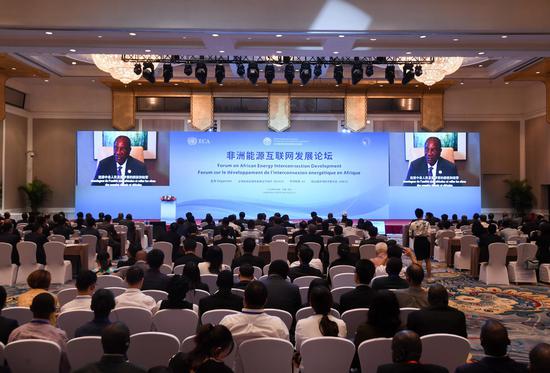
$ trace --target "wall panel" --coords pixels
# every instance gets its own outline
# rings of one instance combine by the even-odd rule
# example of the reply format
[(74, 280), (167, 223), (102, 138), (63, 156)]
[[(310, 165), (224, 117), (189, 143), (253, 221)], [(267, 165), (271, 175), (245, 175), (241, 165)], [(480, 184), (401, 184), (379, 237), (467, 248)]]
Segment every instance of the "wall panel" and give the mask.
[(19, 209), (24, 207), (26, 203), (25, 197), (18, 191), (18, 187), (26, 183), (26, 160), (27, 138), (27, 119), (7, 112), (5, 122), (5, 173), (6, 177), (3, 181), (3, 191), (4, 209)]

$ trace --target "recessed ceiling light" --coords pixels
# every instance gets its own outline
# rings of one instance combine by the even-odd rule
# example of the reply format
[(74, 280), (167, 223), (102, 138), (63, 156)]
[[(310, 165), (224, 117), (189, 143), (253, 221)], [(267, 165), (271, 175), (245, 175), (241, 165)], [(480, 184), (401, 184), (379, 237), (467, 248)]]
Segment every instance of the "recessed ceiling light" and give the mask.
[(483, 55), (486, 53), (482, 51), (477, 53), (479, 55)]
[(76, 65), (78, 63), (76, 61), (72, 61), (71, 63), (72, 65)]
[(540, 74), (540, 71), (536, 71), (536, 74)]
[(501, 35), (501, 38), (504, 39), (508, 38), (508, 36), (506, 35)]
[(339, 54), (339, 52), (337, 51), (333, 51), (333, 54)]
[(131, 32), (130, 31), (129, 36), (136, 36), (137, 34), (133, 32)]
[(505, 85), (509, 85), (511, 83), (509, 82), (505, 82)]
[(215, 33), (214, 33), (210, 36), (215, 37), (219, 37), (219, 34)]
[(339, 84), (335, 84), (335, 87), (339, 87)]
[(280, 38), (284, 36), (281, 34), (276, 34), (275, 37)]
[(277, 54), (281, 54), (283, 52), (279, 50), (276, 51)]
[(174, 83), (175, 86), (178, 86), (180, 84), (178, 83)]
[(48, 35), (53, 35), (53, 32), (49, 31), (46, 31), (45, 34)]
[(141, 86), (143, 84), (141, 82), (137, 82), (139, 83), (137, 84)]
[(418, 88), (419, 86), (420, 85), (415, 85), (415, 88)]
[(44, 82), (47, 83), (50, 81), (47, 79), (45, 79)]
[(308, 40), (308, 41), (312, 39), (309, 37), (307, 37), (306, 40)]
[(406, 55), (409, 55), (413, 52), (410, 51), (405, 52)]
[(151, 52), (151, 50), (149, 49), (145, 49), (146, 54), (147, 53)]
[(425, 35), (422, 35), (421, 34), (420, 39), (424, 39), (428, 36)]
[(344, 38), (345, 36), (346, 35), (341, 35), (343, 34), (337, 36), (340, 38)]
[(481, 67), (479, 68), (483, 67), (483, 64), (479, 64), (478, 67)]
[(182, 36), (182, 39), (187, 39), (187, 36)]
[(379, 87), (383, 87), (383, 84), (379, 84)]
[(461, 80), (460, 85), (464, 85), (464, 82), (462, 81)]
[(69, 51), (73, 53), (76, 52), (76, 49), (70, 49)]
[(247, 37), (247, 40), (252, 40), (252, 37)]
[(96, 36), (99, 38), (100, 38), (104, 37), (101, 35)]
[(455, 42), (459, 41), (459, 39), (457, 38), (453, 38), (454, 43)]
[(370, 41), (375, 41), (378, 39), (374, 38), (370, 38)]
[(95, 79), (92, 79), (91, 82), (94, 83), (95, 83)]
[(225, 53), (225, 51), (223, 50), (219, 50), (219, 53)]

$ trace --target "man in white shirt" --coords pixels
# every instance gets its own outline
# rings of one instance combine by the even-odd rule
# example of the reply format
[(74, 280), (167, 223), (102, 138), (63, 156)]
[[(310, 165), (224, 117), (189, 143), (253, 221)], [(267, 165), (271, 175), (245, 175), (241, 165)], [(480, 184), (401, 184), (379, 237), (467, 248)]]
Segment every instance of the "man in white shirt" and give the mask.
[(127, 270), (126, 277), (126, 281), (128, 285), (128, 289), (123, 293), (115, 298), (116, 308), (127, 307), (137, 307), (144, 308), (154, 313), (157, 311), (157, 304), (153, 298), (141, 292), (141, 288), (144, 280), (144, 271), (139, 267), (134, 265)]
[(97, 279), (97, 275), (93, 271), (87, 270), (82, 270), (78, 275), (76, 281), (76, 286), (78, 294), (75, 299), (67, 303), (61, 307), (60, 311), (63, 312), (77, 310), (90, 310), (92, 294), (94, 293), (96, 285)]
[(258, 281), (251, 281), (245, 290), (244, 303), (244, 307), (241, 314), (228, 315), (221, 320), (220, 324), (226, 326), (232, 333), (234, 342), (237, 347), (237, 355), (235, 372), (242, 372), (242, 367), (238, 353), (238, 346), (243, 342), (250, 339), (264, 337), (268, 337), (279, 338), (289, 340), (289, 332), (287, 327), (279, 317), (269, 315), (264, 312), (264, 308), (267, 298), (267, 289), (264, 284)]

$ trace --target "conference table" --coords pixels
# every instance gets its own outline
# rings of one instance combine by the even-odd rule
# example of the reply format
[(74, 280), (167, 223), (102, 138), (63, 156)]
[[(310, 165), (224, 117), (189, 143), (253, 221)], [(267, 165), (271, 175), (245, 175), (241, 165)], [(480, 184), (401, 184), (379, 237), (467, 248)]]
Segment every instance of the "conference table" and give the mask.
[(88, 265), (88, 243), (69, 243), (65, 245), (64, 256), (78, 256), (80, 259), (80, 270), (86, 270), (90, 269)]

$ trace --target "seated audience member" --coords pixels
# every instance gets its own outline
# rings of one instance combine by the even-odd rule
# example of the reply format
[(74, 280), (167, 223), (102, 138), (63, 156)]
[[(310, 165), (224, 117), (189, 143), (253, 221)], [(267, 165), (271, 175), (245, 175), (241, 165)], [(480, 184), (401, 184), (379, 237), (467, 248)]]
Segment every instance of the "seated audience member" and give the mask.
[(205, 312), (216, 309), (230, 309), (238, 311), (242, 310), (243, 306), (243, 300), (241, 296), (236, 295), (231, 292), (231, 288), (233, 287), (233, 275), (231, 271), (227, 270), (219, 273), (216, 283), (218, 287), (218, 291), (212, 295), (201, 299), (199, 302), (199, 318)]
[(282, 225), (282, 221), (280, 217), (275, 217), (273, 220), (273, 225), (265, 230), (263, 236), (263, 242), (265, 243), (269, 243), (272, 241), (272, 237), (276, 235), (282, 235), (287, 236), (287, 229)]
[(326, 220), (322, 222), (322, 228), (320, 234), (322, 236), (328, 236), (333, 237), (334, 235), (334, 233), (331, 229), (330, 231), (329, 222)]
[[(304, 234), (300, 236), (297, 246), (298, 247), (302, 246), (302, 245), (310, 242), (317, 243), (321, 246), (321, 247), (320, 251), (323, 252), (324, 248), (324, 242), (322, 237), (316, 233), (317, 229), (317, 225), (310, 224), (307, 229), (307, 233)], [(321, 253), (319, 257), (322, 257)]]
[[(18, 296), (17, 302), (17, 306), (24, 307), (30, 307), (35, 296), (44, 293), (48, 293), (49, 288), (51, 283), (51, 276), (50, 272), (45, 270), (40, 269), (32, 272), (28, 275), (27, 280), (27, 284), (29, 285), (30, 289), (23, 293)], [(53, 294), (56, 305), (58, 304), (57, 299)]]
[(299, 229), (293, 232), (292, 235), (292, 239), (294, 243), (298, 243), (300, 239), (300, 236), (305, 235), (307, 232), (308, 225), (307, 222), (303, 221), (302, 220), (299, 224)]
[(322, 218), (320, 218), (317, 214), (317, 212), (313, 211), (310, 214), (311, 218), (312, 219), (308, 220), (308, 225), (314, 225), (321, 224), (322, 222)]
[(78, 275), (76, 281), (77, 294), (76, 298), (61, 307), (61, 312), (77, 310), (90, 310), (92, 295), (95, 290), (97, 279), (97, 275), (93, 271), (87, 270), (82, 270)]
[[(286, 326), (279, 317), (269, 315), (264, 312), (264, 308), (268, 297), (268, 290), (262, 282), (254, 281), (249, 284), (245, 290), (244, 301), (244, 307), (242, 313), (225, 316), (219, 324), (227, 327), (232, 334), (235, 344), (237, 347), (243, 342), (249, 339), (255, 338), (266, 337), (279, 338), (289, 340), (289, 332)], [(240, 358), (237, 357), (237, 368), (239, 368)], [(241, 369), (236, 369), (236, 371), (241, 371)]]
[(202, 220), (201, 223), (207, 223), (201, 228), (206, 229), (214, 229), (215, 227), (215, 223), (213, 218), (211, 214), (209, 213), (207, 213), (205, 217), (206, 218)]
[(233, 285), (233, 288), (243, 289), (244, 290), (249, 283), (254, 280), (254, 270), (253, 266), (247, 263), (243, 263), (245, 264), (240, 265), (238, 270), (239, 276), (239, 282)]
[(328, 239), (327, 244), (327, 246), (331, 244), (332, 243), (344, 243), (349, 245), (349, 241), (348, 238), (343, 236), (343, 229), (340, 225), (336, 225), (334, 228), (334, 236)]
[(544, 343), (539, 343), (530, 351), (529, 356), (529, 373), (545, 373), (550, 372), (550, 344)]
[(24, 240), (27, 241), (33, 242), (37, 245), (36, 254), (36, 259), (37, 263), (45, 265), (46, 263), (46, 258), (45, 253), (43, 245), (49, 241), (44, 233), (43, 235), (43, 226), (38, 222), (31, 226), (31, 232), (25, 235)]
[(187, 309), (196, 310), (193, 304), (185, 300), (186, 295), (189, 290), (189, 284), (188, 280), (184, 277), (179, 275), (175, 275), (169, 278), (167, 289), (168, 294), (168, 298), (159, 302), (159, 310), (168, 309)]
[(407, 329), (413, 330), (421, 336), (437, 333), (445, 333), (458, 335), (467, 338), (467, 334), (466, 321), (464, 313), (454, 308), (448, 306), (448, 293), (444, 286), (440, 284), (436, 284), (431, 286), (428, 292), (428, 300), (429, 306), (423, 309), (413, 312), (408, 316)]
[(353, 220), (349, 219), (348, 219), (344, 222), (343, 220), (342, 224), (344, 224), (343, 233), (344, 236), (346, 237), (352, 235), (358, 235), (358, 231), (357, 229), (353, 227)]
[(448, 373), (447, 369), (440, 366), (429, 364), (424, 364), (420, 363), (420, 358), (422, 354), (422, 347), (421, 340), (418, 334), (410, 330), (404, 330), (395, 334), (392, 340), (392, 364), (385, 364), (378, 367), (377, 373)]
[[(113, 251), (113, 255), (115, 259), (120, 258), (121, 254), (121, 243), (120, 238), (113, 225), (111, 215), (106, 214), (104, 218), (102, 223), (98, 225), (98, 229), (102, 229), (107, 232), (107, 236), (109, 240), (108, 245), (112, 247)], [(137, 248), (131, 246), (127, 249), (130, 253), (130, 249), (134, 248), (133, 252), (137, 251)], [(133, 263), (129, 264), (125, 264), (129, 266), (135, 264)]]
[(91, 235), (96, 237), (97, 239), (96, 248), (96, 252), (100, 250), (101, 237), (99, 232), (97, 228), (96, 227), (96, 220), (91, 217), (87, 219), (86, 218), (85, 225), (80, 231), (80, 236), (87, 235)]
[(90, 309), (94, 312), (94, 319), (88, 322), (76, 329), (75, 333), (75, 337), (90, 336), (100, 336), (104, 328), (111, 324), (109, 317), (110, 313), (115, 307), (115, 299), (113, 293), (107, 289), (99, 289), (92, 295)]
[(136, 253), (135, 258), (135, 262), (134, 266), (140, 267), (144, 272), (148, 269), (147, 260), (147, 252), (144, 250), (138, 250)]
[(228, 243), (236, 245), (236, 239), (234, 238), (236, 234), (234, 230), (230, 227), (222, 227), (220, 231), (220, 234), (221, 238), (215, 241), (214, 240), (214, 245), (218, 245), (222, 243)]
[(247, 224), (247, 229), (241, 232), (241, 239), (251, 238), (255, 240), (260, 239), (263, 233), (256, 229), (255, 228), (255, 221), (253, 220), (248, 220), (246, 224)]
[(384, 242), (384, 240), (380, 238), (378, 238), (378, 229), (377, 227), (373, 225), (374, 226), (369, 227), (367, 231), (369, 237), (362, 240), (361, 239), (360, 245), (369, 244), (373, 244), (375, 245), (380, 242)]
[(289, 267), (286, 261), (280, 260), (275, 260), (270, 265), (268, 273), (268, 277), (263, 279), (262, 282), (267, 289), (267, 299), (266, 308), (275, 308), (284, 310), (294, 315), (301, 305), (301, 299), (298, 287), (286, 280), (289, 272)]
[(53, 217), (54, 222), (54, 226), (52, 229), (52, 234), (64, 235), (65, 239), (69, 239), (71, 234), (74, 232), (72, 228), (69, 224), (67, 224), (65, 217), (60, 215), (61, 214), (55, 214)]
[(334, 260), (330, 265), (330, 267), (341, 265), (346, 265), (355, 266), (358, 259), (357, 255), (351, 252), (349, 245), (345, 243), (341, 243), (338, 247), (338, 259)]
[(170, 229), (166, 231), (162, 231), (157, 238), (157, 242), (161, 241), (162, 242), (168, 242), (172, 244), (172, 253), (171, 257), (173, 262), (175, 262), (177, 258), (181, 255), (180, 249), (181, 241), (181, 236), (177, 232), (178, 224), (174, 222), (174, 223), (170, 224)]
[(144, 279), (144, 271), (139, 267), (133, 266), (128, 269), (126, 276), (126, 281), (128, 285), (128, 289), (123, 293), (115, 298), (116, 308), (125, 307), (138, 307), (147, 309), (153, 313), (156, 311), (157, 307), (155, 300), (151, 297), (141, 292)]
[(537, 250), (536, 255), (537, 261), (538, 259), (541, 264), (546, 263), (550, 263), (550, 223), (544, 223), (540, 225), (540, 233), (536, 239)]
[[(19, 326), (17, 321), (15, 320), (0, 316), (0, 341), (5, 345), (7, 344), (8, 338), (11, 332)], [(7, 294), (5, 288), (2, 286), (0, 286), (0, 310), (4, 308), (6, 304)]]
[(185, 265), (190, 262), (194, 262), (196, 264), (203, 262), (202, 258), (196, 255), (196, 251), (197, 243), (194, 239), (188, 238), (183, 243), (184, 250), (184, 254), (178, 257), (174, 262), (174, 267), (181, 265)]
[(504, 219), (502, 223), (503, 229), (499, 232), (501, 237), (503, 238), (504, 242), (507, 242), (512, 236), (516, 236), (520, 235), (520, 231), (512, 227), (512, 221), (507, 219)]
[(111, 267), (111, 259), (109, 253), (106, 251), (101, 251), (103, 252), (99, 252), (96, 256), (96, 263), (98, 267), (95, 270), (96, 274), (99, 275), (109, 275), (113, 273), (113, 269)]
[(373, 263), (375, 265), (376, 269), (375, 275), (385, 275), (385, 268), (388, 258), (388, 245), (384, 242), (380, 242), (375, 244), (375, 249), (376, 257), (370, 259)]
[(500, 236), (496, 234), (497, 228), (495, 224), (490, 224), (487, 230), (487, 233), (481, 236), (478, 243), (479, 247), (479, 262), (488, 262), (489, 258), (489, 254), (488, 247), (490, 244), (495, 243), (504, 242)]
[(400, 275), (402, 268), (402, 260), (397, 258), (393, 257), (388, 259), (386, 266), (386, 271), (388, 276), (384, 277), (380, 277), (374, 280), (372, 286), (373, 290), (390, 289), (403, 289), (408, 287), (407, 281), (401, 278)]
[(203, 274), (217, 274), (224, 270), (230, 270), (230, 267), (227, 265), (222, 263), (223, 261), (223, 253), (220, 247), (216, 245), (214, 245), (207, 250), (205, 257), (205, 261), (198, 264), (201, 276)]
[(30, 308), (34, 318), (29, 322), (20, 326), (13, 330), (8, 339), (8, 343), (25, 339), (35, 339), (46, 340), (54, 342), (61, 348), (62, 354), (60, 366), (60, 372), (69, 372), (70, 368), (66, 353), (66, 343), (68, 339), (66, 333), (62, 330), (52, 325), (51, 321), (55, 316), (56, 306), (56, 302), (53, 296), (48, 293), (43, 293), (35, 296), (32, 301)]
[(229, 355), (235, 347), (231, 333), (224, 325), (217, 325), (207, 324), (200, 327), (194, 338), (195, 343), (195, 347), (189, 354), (179, 353), (172, 357), (169, 363), (169, 367), (172, 372), (176, 372), (187, 373), (191, 372), (202, 373), (233, 373), (233, 371), (223, 363), (223, 359)]
[(130, 246), (128, 249), (128, 259), (126, 260), (119, 260), (117, 263), (117, 268), (118, 268), (135, 265), (136, 263), (136, 256), (138, 252), (138, 248), (134, 246)]
[(480, 343), (483, 348), (485, 355), (480, 361), (460, 366), (456, 368), (456, 373), (489, 373), (496, 372), (519, 373), (527, 373), (527, 367), (525, 364), (516, 362), (507, 355), (507, 348), (511, 343), (509, 339), (507, 331), (503, 324), (493, 319), (488, 319), (482, 326), (480, 334)]
[(193, 240), (202, 245), (202, 250), (199, 250), (195, 252), (202, 257), (203, 257), (208, 247), (206, 240), (204, 236), (198, 234), (198, 227), (194, 224), (189, 226), (187, 230), (186, 240)]
[(197, 265), (193, 262), (188, 262), (183, 269), (182, 275), (188, 279), (189, 285), (189, 290), (197, 290), (195, 289), (203, 290), (209, 292), (209, 288), (208, 284), (201, 282), (200, 271)]
[(256, 242), (254, 238), (249, 237), (244, 239), (242, 246), (243, 251), (243, 255), (233, 260), (231, 267), (233, 269), (240, 266), (246, 263), (258, 267), (262, 269), (265, 265), (265, 260), (261, 257), (252, 255), (256, 246)]
[(298, 254), (299, 260), (299, 265), (295, 267), (290, 268), (288, 277), (289, 276), (292, 281), (298, 277), (307, 276), (314, 276), (321, 277), (322, 273), (319, 269), (313, 268), (310, 264), (314, 254), (312, 249), (306, 244), (305, 244), (300, 247)]
[(327, 287), (320, 286), (316, 286), (311, 291), (309, 295), (309, 302), (316, 314), (300, 320), (296, 324), (295, 338), (296, 340), (296, 350), (300, 351), (301, 344), (305, 341), (311, 338), (325, 336), (346, 338), (347, 334), (346, 324), (341, 320), (329, 314), (333, 304), (332, 295)]
[(418, 308), (423, 308), (428, 307), (428, 291), (422, 288), (421, 285), (424, 278), (424, 271), (421, 265), (412, 263), (406, 270), (406, 280), (409, 286), (407, 289), (398, 289), (395, 291), (399, 304), (401, 308), (409, 307)]
[(11, 263), (13, 264), (20, 265), (19, 256), (17, 249), (17, 244), (21, 239), (20, 235), (13, 231), (13, 226), (11, 222), (7, 221), (1, 226), (0, 231), (0, 242), (11, 244), (12, 248), (11, 253)]
[(167, 289), (169, 278), (167, 275), (160, 272), (160, 268), (164, 261), (164, 254), (161, 250), (157, 249), (153, 249), (147, 253), (147, 263), (149, 267), (144, 274), (144, 281), (141, 290), (159, 290), (166, 291)]
[(470, 223), (467, 217), (467, 215), (462, 215), (461, 218), (456, 225), (457, 228), (461, 228), (462, 226), (466, 226), (470, 225)]
[(74, 373), (106, 373), (110, 372), (131, 373), (144, 373), (146, 371), (126, 361), (127, 359), (126, 354), (130, 344), (130, 332), (127, 326), (121, 322), (116, 322), (106, 327), (105, 327), (101, 334), (101, 341), (104, 353), (99, 362), (89, 364), (78, 370)]
[(333, 213), (328, 213), (327, 215), (327, 219), (325, 221), (332, 225), (337, 225), (338, 223), (336, 217), (335, 219)]
[(343, 294), (340, 299), (340, 312), (342, 313), (348, 310), (358, 308), (369, 308), (372, 302), (372, 300), (376, 292), (369, 286), (375, 272), (374, 264), (369, 259), (360, 259), (355, 266), (355, 283), (357, 284), (355, 289)]

